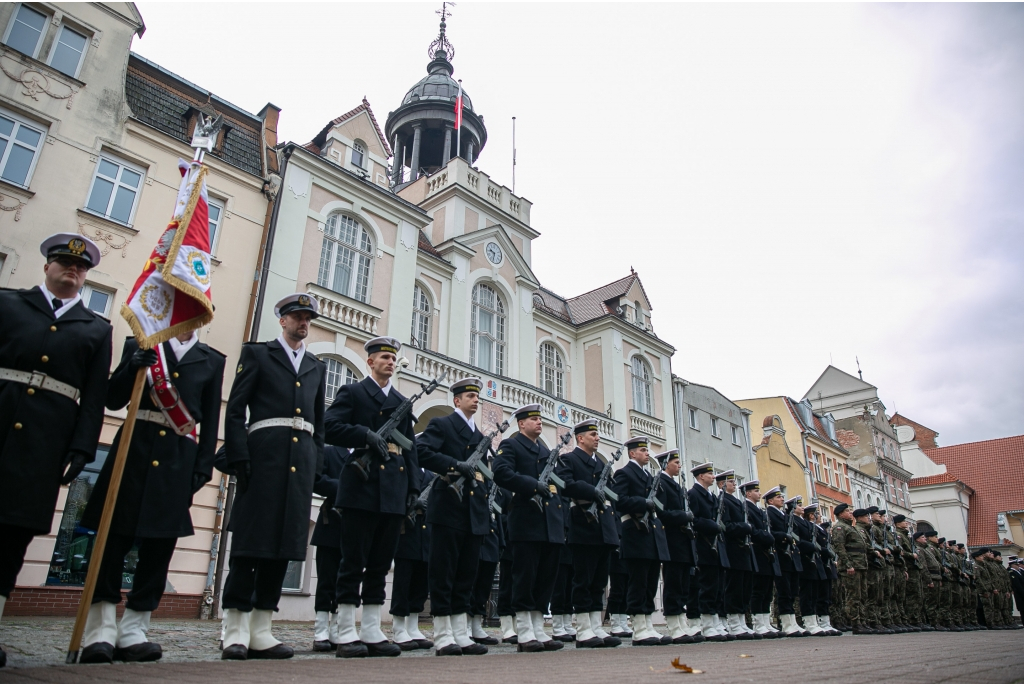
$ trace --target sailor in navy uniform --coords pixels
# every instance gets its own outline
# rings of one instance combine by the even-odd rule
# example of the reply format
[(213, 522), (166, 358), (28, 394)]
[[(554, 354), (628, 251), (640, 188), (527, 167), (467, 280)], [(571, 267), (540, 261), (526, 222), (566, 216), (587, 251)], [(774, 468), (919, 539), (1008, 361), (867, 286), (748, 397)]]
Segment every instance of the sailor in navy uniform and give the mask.
[[(380, 629), (381, 609), (386, 597), (386, 577), (394, 560), (402, 524), (419, 494), (421, 476), (411, 415), (397, 429), (411, 447), (398, 447), (390, 437), (377, 433), (406, 399), (392, 384), (401, 342), (389, 337), (376, 337), (364, 344), (370, 374), (360, 382), (340, 387), (324, 418), (327, 443), (353, 449), (340, 478), (335, 507), (341, 510), (342, 559), (337, 583), (340, 642), (337, 657), (400, 656), (402, 648), (391, 643)], [(359, 632), (355, 627), (356, 610), (363, 604)], [(370, 466), (364, 473), (358, 460), (370, 456)]]
[[(468, 632), (468, 612), (484, 537), (490, 534), (492, 524), (483, 474), (467, 462), (485, 436), (477, 426), (474, 418), (478, 407), (482, 379), (470, 377), (451, 384), (454, 412), (446, 416), (433, 418), (417, 440), (417, 454), (422, 467), (441, 475), (434, 481), (428, 505), (427, 520), (431, 527), (429, 578), (431, 610), (434, 620), (434, 646), (436, 656), (487, 654), (487, 647), (472, 640)], [(462, 479), (461, 494), (457, 494), (451, 487)]]
[(671, 560), (662, 522), (658, 516), (655, 503), (647, 499), (654, 485), (653, 477), (646, 470), (649, 461), (648, 438), (636, 435), (625, 442), (630, 461), (615, 473), (612, 489), (618, 497), (615, 510), (620, 516), (620, 553), (630, 572), (627, 594), (627, 612), (631, 615), (633, 626), (632, 646), (645, 646), (671, 644), (672, 639), (655, 631), (651, 622), (661, 562)]
[[(779, 492), (766, 499), (770, 529), (775, 539), (776, 555), (780, 564), (781, 575), (776, 579), (777, 609), (780, 621), (781, 632), (784, 637), (803, 637), (807, 635), (796, 622), (794, 604), (799, 597), (799, 576), (803, 571), (801, 556), (796, 544), (787, 534), (789, 516), (797, 503), (803, 499), (799, 495), (784, 501), (784, 495)], [(792, 529), (796, 533), (796, 520)]]
[[(154, 661), (162, 656), (161, 646), (146, 639), (151, 613), (158, 607), (166, 585), (169, 566), (178, 538), (194, 535), (190, 510), (194, 496), (211, 479), (219, 431), (225, 355), (199, 341), (195, 331), (190, 331), (159, 345), (159, 371), (149, 379), (141, 400), (110, 526), (108, 538), (83, 638), (82, 663), (108, 663), (113, 660)], [(116, 412), (129, 403), (138, 369), (157, 366), (157, 349), (142, 350), (133, 337), (125, 341), (121, 360), (110, 379), (106, 408)], [(79, 525), (94, 530), (99, 526), (115, 459), (106, 459)], [(165, 415), (151, 395), (154, 382), (164, 378), (173, 387), (193, 424), (183, 415)], [(137, 564), (121, 624), (115, 626), (115, 609), (120, 602), (126, 555), (137, 545)], [(123, 435), (119, 428), (108, 454), (115, 456)]]
[(676, 479), (680, 474), (682, 466), (678, 450), (670, 450), (655, 456), (656, 460), (664, 465), (658, 477), (662, 479), (658, 497), (665, 509), (658, 514), (664, 526), (671, 560), (662, 562), (663, 604), (667, 630), (674, 644), (686, 644), (703, 641), (699, 625), (690, 626), (685, 615), (685, 605), (688, 599), (695, 558), (694, 535), (692, 528), (693, 515), (689, 511), (686, 492)]
[[(577, 445), (573, 451), (563, 457), (557, 472), (565, 483), (564, 493), (570, 500), (568, 543), (572, 550), (572, 609), (576, 615), (578, 630), (575, 641), (578, 648), (615, 647), (621, 644), (621, 640), (606, 633), (602, 627), (604, 589), (608, 583), (610, 558), (619, 542), (619, 524), (613, 507), (604, 492), (598, 492), (596, 487), (606, 463), (597, 456), (600, 439), (596, 420), (588, 419), (574, 425), (573, 432)], [(588, 510), (596, 503), (596, 518), (591, 519)], [(608, 478), (607, 487), (613, 482)]]
[[(59, 233), (44, 240), (39, 248), (45, 259), (43, 285), (24, 290), (0, 290), (0, 617), (19, 575), (28, 545), (36, 535), (47, 535), (52, 528), (54, 512), (61, 486), (74, 481), (86, 464), (94, 460), (103, 420), (111, 358), (111, 324), (85, 306), (79, 293), (88, 271), (100, 263), (100, 250), (92, 241), (74, 233)], [(0, 648), (0, 667), (6, 663), (6, 654)]]
[[(540, 404), (532, 404), (518, 408), (513, 414), (518, 426), (518, 434), (503, 440), (499, 446), (493, 469), (495, 483), (513, 492), (508, 521), (509, 539), (513, 547), (512, 587), (512, 608), (516, 613), (517, 650), (523, 652), (560, 650), (564, 643), (553, 639), (544, 632), (543, 619), (553, 591), (561, 548), (565, 543), (564, 524), (560, 494), (556, 485), (541, 484), (539, 478), (547, 463), (550, 452), (537, 443), (543, 428)], [(543, 505), (538, 508), (538, 499)]]
[(319, 511), (310, 542), (316, 549), (315, 561), (317, 573), (317, 583), (314, 606), (315, 611), (313, 652), (326, 652), (336, 650), (338, 643), (336, 581), (341, 559), (340, 515), (333, 507), (337, 492), (340, 475), (349, 453), (348, 449), (327, 445), (324, 450), (324, 466), (322, 472), (317, 474), (314, 484), (314, 493), (324, 498)]
[(498, 570), (499, 574), (497, 603), (496, 610), (499, 616), (500, 624), (500, 629), (502, 633), (501, 642), (507, 644), (517, 644), (518, 640), (515, 625), (515, 612), (512, 606), (512, 586), (513, 546), (509, 540), (508, 527), (508, 515), (513, 495), (508, 489), (498, 487), (501, 493), (498, 497), (502, 511), (497, 519), (501, 532), (501, 547)]
[(728, 636), (716, 627), (716, 620), (720, 596), (720, 574), (722, 566), (719, 547), (719, 535), (724, 532), (724, 523), (720, 528), (717, 522), (718, 508), (718, 498), (710, 492), (709, 488), (715, 480), (713, 463), (707, 462), (691, 469), (695, 482), (689, 491), (688, 501), (694, 517), (694, 529), (696, 534), (698, 598), (702, 634), (707, 641), (726, 641)]
[[(393, 642), (404, 651), (433, 648), (434, 642), (426, 638), (419, 630), (419, 616), (425, 607), (429, 592), (428, 580), (431, 543), (431, 528), (428, 524), (427, 512), (418, 502), (407, 514), (402, 526), (394, 562), (390, 611), (392, 618)], [(424, 492), (436, 475), (421, 468), (420, 491)]]
[[(748, 519), (753, 529), (751, 536), (758, 570), (753, 573), (749, 609), (753, 623), (753, 630), (764, 638), (777, 638), (781, 635), (771, 624), (770, 619), (772, 598), (775, 578), (780, 575), (779, 564), (775, 552), (775, 541), (769, 528), (767, 512), (757, 505), (761, 498), (759, 481), (752, 480), (743, 484), (742, 488), (748, 513)], [(771, 497), (779, 492), (780, 488), (776, 486), (766, 493), (766, 498)]]
[(295, 293), (280, 300), (274, 308), (283, 332), (273, 341), (243, 344), (225, 413), (225, 441), (227, 466), (235, 475), (238, 487), (227, 527), (232, 534), (229, 568), (222, 600), (225, 628), (222, 659), (281, 659), (293, 656), (293, 649), (279, 642), (271, 633), (272, 615), (277, 608), (289, 561), (306, 560), (314, 481), (323, 466), (326, 365), (304, 347), (310, 323), (318, 314), (318, 302), (306, 293)]
[(805, 631), (812, 636), (828, 636), (827, 632), (818, 625), (817, 618), (818, 591), (820, 587), (820, 582), (827, 578), (817, 544), (816, 527), (812, 520), (818, 509), (818, 502), (812, 502), (798, 512), (794, 527), (800, 539), (799, 545), (804, 570), (800, 579), (800, 606)]
[[(490, 532), (484, 539), (480, 552), (480, 558), (475, 581), (471, 594), (469, 615), (471, 619), (470, 636), (478, 644), (490, 646), (498, 644), (499, 640), (489, 635), (483, 628), (483, 622), (487, 617), (487, 606), (493, 587), (493, 580), (505, 546), (503, 531), (499, 515), (492, 509), (491, 514)], [(510, 498), (506, 499), (507, 492), (498, 487), (489, 479), (484, 483), (489, 502), (492, 488), (495, 492), (494, 503), (503, 512)]]
[(737, 640), (762, 639), (745, 622), (745, 614), (748, 608), (752, 584), (753, 563), (751, 546), (749, 542), (753, 527), (744, 520), (744, 503), (736, 495), (735, 471), (729, 470), (715, 476), (720, 488), (720, 497), (724, 495), (723, 520), (726, 530), (724, 537), (730, 567), (724, 571), (725, 578), (723, 602), (726, 619), (725, 630)]

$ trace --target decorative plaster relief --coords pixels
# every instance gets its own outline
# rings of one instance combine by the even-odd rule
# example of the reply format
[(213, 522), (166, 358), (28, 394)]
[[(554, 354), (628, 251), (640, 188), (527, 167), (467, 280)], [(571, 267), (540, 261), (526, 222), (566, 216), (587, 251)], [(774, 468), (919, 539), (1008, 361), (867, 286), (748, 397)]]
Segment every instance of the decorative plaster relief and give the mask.
[(621, 352), (623, 348), (622, 337), (619, 331), (613, 330), (612, 334), (613, 342), (613, 347), (616, 351)]
[(411, 224), (403, 220), (401, 222), (400, 239), (401, 243), (407, 250), (411, 250), (417, 247), (418, 241), (416, 228)]
[(311, 181), (311, 176), (310, 172), (299, 167), (293, 167), (289, 176), (289, 189), (292, 193), (295, 199), (302, 197), (307, 197), (310, 189)]
[(75, 87), (65, 83), (52, 76), (48, 77), (40, 70), (25, 64), (13, 53), (5, 50), (0, 57), (0, 70), (11, 79), (23, 85), (22, 94), (38, 102), (40, 93), (44, 93), (55, 100), (67, 100), (66, 109), (71, 109), (73, 99), (78, 91)]
[(126, 258), (127, 254), (127, 248), (132, 241), (132, 237), (113, 232), (113, 231), (99, 228), (88, 224), (78, 223), (79, 233), (97, 243), (101, 243), (105, 245), (101, 251), (101, 256), (107, 256), (111, 250), (120, 250), (122, 258)]
[(21, 215), (21, 209), (27, 204), (16, 198), (10, 198), (16, 203), (12, 206), (7, 206), (1, 203), (8, 198), (4, 195), (0, 194), (0, 211), (8, 212), (15, 211), (14, 218), (15, 221), (20, 221)]

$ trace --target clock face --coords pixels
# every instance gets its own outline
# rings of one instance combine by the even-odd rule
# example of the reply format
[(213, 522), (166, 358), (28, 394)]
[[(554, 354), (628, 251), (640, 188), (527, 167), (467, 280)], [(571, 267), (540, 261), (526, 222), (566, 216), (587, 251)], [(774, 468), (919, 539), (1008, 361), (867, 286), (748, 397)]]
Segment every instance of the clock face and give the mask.
[(496, 265), (500, 263), (502, 259), (502, 253), (498, 244), (490, 241), (485, 248), (485, 252), (488, 259), (491, 263)]

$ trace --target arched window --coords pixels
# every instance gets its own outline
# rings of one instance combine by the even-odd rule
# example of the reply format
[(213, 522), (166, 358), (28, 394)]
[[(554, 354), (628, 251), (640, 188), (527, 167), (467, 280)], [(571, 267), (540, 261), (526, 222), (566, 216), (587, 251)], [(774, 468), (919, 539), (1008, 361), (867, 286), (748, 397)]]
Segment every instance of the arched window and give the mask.
[(351, 158), (352, 164), (363, 169), (365, 166), (364, 162), (365, 156), (365, 144), (360, 140), (355, 140), (353, 144)]
[(329, 357), (320, 357), (325, 363), (327, 368), (326, 381), (326, 404), (329, 406), (333, 401), (338, 388), (342, 386), (359, 382), (359, 379), (353, 369), (343, 362), (337, 359)]
[(862, 508), (862, 494), (860, 490), (855, 491), (855, 496), (856, 504), (857, 508)]
[(360, 224), (358, 220), (346, 215), (336, 213), (330, 215), (325, 226), (317, 284), (362, 302), (369, 302), (369, 286), (370, 266), (372, 258), (372, 244), (368, 233)]
[(432, 310), (430, 301), (424, 289), (416, 284), (413, 295), (413, 309), (411, 339), (413, 345), (422, 349), (429, 349), (431, 338), (430, 326)]
[(564, 399), (564, 362), (557, 348), (552, 343), (546, 342), (540, 346), (540, 371), (541, 387), (548, 393), (560, 399)]
[(651, 387), (651, 374), (650, 369), (645, 360), (638, 356), (634, 356), (632, 360), (632, 373), (633, 405), (635, 410), (649, 415), (653, 415), (653, 407)]
[(644, 326), (644, 315), (639, 301), (635, 301), (634, 305), (635, 307), (635, 322), (640, 326)]
[(472, 293), (471, 331), (470, 352), (471, 363), (487, 371), (500, 375), (504, 375), (506, 317), (504, 304), (496, 291), (489, 285), (481, 283), (474, 286)]

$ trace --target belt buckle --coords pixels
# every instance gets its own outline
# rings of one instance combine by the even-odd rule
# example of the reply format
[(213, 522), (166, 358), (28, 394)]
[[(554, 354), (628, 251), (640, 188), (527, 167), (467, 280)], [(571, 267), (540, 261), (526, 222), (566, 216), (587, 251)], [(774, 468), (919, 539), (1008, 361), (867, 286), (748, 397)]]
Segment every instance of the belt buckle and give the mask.
[(28, 383), (29, 386), (35, 388), (42, 388), (43, 383), (47, 377), (47, 374), (37, 371), (33, 371), (29, 380)]
[(293, 417), (291, 421), (292, 423), (292, 428), (295, 430), (304, 430), (303, 421), (300, 417)]

